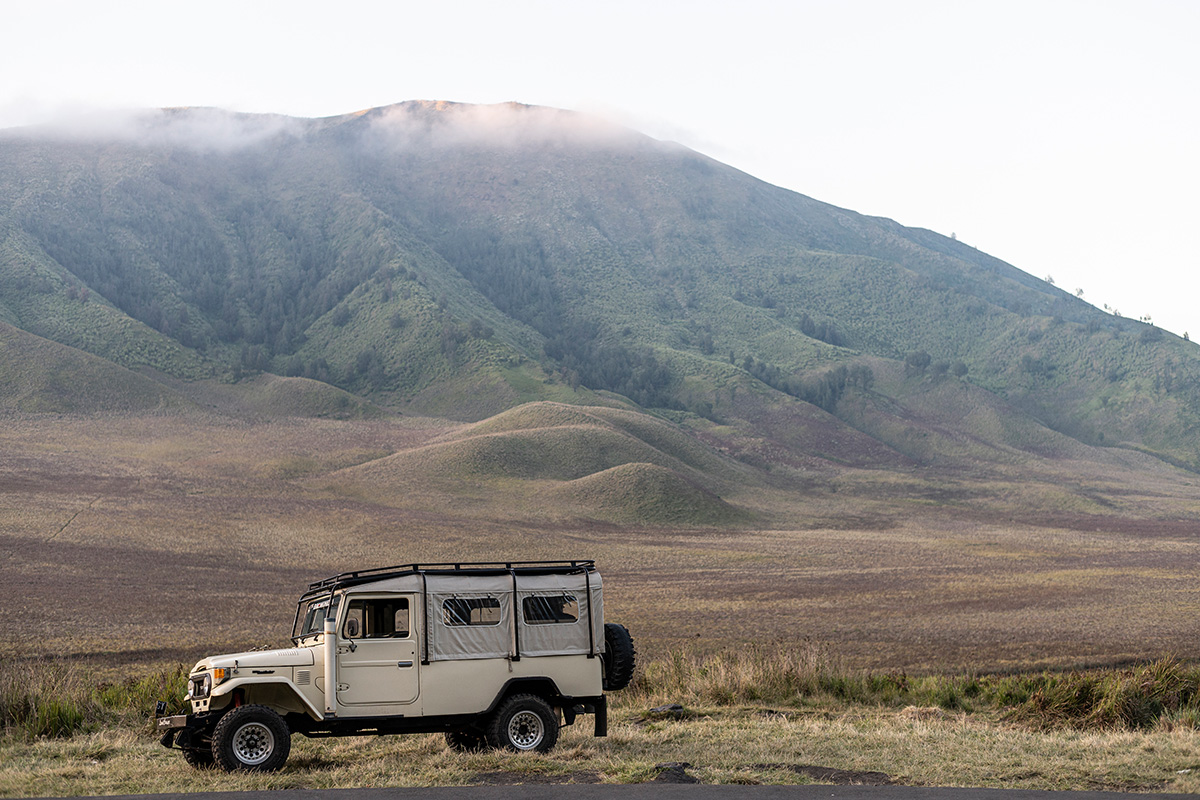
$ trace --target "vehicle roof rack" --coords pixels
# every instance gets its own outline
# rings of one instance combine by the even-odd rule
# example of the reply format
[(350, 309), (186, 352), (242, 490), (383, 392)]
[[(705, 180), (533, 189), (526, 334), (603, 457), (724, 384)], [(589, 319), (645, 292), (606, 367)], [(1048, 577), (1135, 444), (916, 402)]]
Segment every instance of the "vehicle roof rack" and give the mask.
[(508, 574), (538, 575), (553, 574), (576, 574), (595, 571), (594, 559), (583, 560), (439, 563), (398, 565), (341, 573), (310, 584), (305, 595), (373, 582), (411, 574), (442, 575), (485, 575)]

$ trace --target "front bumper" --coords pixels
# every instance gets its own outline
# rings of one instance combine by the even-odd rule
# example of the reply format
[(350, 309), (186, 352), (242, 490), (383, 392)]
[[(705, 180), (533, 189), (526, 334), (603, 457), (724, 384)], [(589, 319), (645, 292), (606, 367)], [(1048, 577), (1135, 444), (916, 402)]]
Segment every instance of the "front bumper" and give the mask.
[(187, 727), (188, 718), (192, 715), (173, 715), (175, 716), (156, 717), (156, 728), (160, 733), (164, 733), (169, 730)]
[(210, 738), (212, 725), (215, 721), (214, 715), (207, 713), (156, 717), (155, 721), (156, 729), (161, 735), (160, 744), (165, 747), (193, 748), (202, 746)]

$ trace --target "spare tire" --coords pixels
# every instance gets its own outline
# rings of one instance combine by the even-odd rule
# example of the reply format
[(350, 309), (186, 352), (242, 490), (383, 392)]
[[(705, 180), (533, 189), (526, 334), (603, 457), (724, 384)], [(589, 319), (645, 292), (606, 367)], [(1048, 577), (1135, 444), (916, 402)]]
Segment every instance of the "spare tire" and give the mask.
[(633, 676), (636, 653), (631, 635), (625, 626), (617, 623), (604, 623), (605, 651), (602, 658), (603, 668), (602, 688), (606, 691), (618, 691), (628, 686)]

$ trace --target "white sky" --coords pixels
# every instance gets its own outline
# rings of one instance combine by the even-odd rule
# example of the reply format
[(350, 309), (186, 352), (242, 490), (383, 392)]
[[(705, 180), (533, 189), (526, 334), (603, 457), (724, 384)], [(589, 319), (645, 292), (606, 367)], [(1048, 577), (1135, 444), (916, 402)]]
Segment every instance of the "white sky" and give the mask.
[(839, 206), (956, 236), (1028, 272), (1135, 318), (1148, 314), (1164, 329), (1200, 336), (1200, 259), (1189, 239), (1200, 215), (1200, 3), (1194, 0), (937, 2), (932, 0), (573, 1), (271, 2), (213, 0), (203, 3), (0, 0), (0, 127), (33, 123), (88, 109), (198, 105), (306, 116), (332, 115), (411, 99), (530, 103), (602, 113), (659, 138), (676, 140), (763, 179)]

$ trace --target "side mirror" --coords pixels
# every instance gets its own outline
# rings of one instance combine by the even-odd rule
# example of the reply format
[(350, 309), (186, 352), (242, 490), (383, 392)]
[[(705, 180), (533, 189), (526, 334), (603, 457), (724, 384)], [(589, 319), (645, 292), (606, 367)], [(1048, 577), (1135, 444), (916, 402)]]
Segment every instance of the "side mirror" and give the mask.
[(351, 618), (346, 621), (344, 628), (344, 633), (347, 638), (357, 638), (360, 633), (359, 619)]

